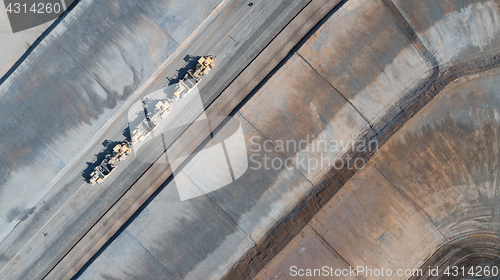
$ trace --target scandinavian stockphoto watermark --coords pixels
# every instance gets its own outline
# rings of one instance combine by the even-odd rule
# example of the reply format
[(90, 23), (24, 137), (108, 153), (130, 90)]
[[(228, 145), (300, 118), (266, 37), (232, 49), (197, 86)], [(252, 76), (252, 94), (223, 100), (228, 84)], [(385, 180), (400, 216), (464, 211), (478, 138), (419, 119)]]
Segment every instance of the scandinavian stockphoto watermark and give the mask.
[[(249, 167), (249, 159), (252, 164), (251, 170), (266, 169), (282, 170), (296, 168), (303, 172), (313, 172), (327, 168), (342, 169), (364, 169), (366, 153), (378, 151), (378, 142), (374, 140), (370, 141), (351, 141), (325, 140), (325, 136), (306, 135), (304, 140), (267, 140), (257, 136), (252, 137), (246, 142), (241, 124), (238, 119), (229, 117), (210, 117), (206, 115), (203, 103), (197, 86), (201, 79), (213, 66), (215, 59), (212, 55), (197, 58), (196, 68), (188, 70), (186, 74), (175, 83), (163, 87), (146, 95), (131, 106), (128, 112), (129, 129), (134, 155), (140, 161), (156, 164), (169, 163), (181, 200), (187, 200), (219, 189), (233, 182), (243, 175)], [(252, 148), (247, 152), (247, 143)], [(160, 153), (165, 156), (159, 158)]]
[(302, 171), (309, 173), (316, 170), (322, 170), (326, 168), (338, 170), (342, 169), (357, 170), (364, 168), (366, 164), (366, 159), (362, 156), (368, 153), (378, 151), (379, 145), (378, 140), (352, 140), (318, 139), (313, 135), (307, 135), (303, 140), (266, 140), (259, 136), (254, 136), (250, 138), (250, 150), (251, 154), (249, 158), (250, 164), (250, 169), (256, 170), (262, 168), (268, 170), (272, 169), (279, 170), (284, 168), (289, 169), (297, 168)]
[(343, 268), (342, 269), (329, 266), (324, 266), (320, 268), (302, 268), (295, 266), (291, 266), (289, 269), (289, 275), (292, 277), (339, 277), (360, 277), (358, 276), (367, 277), (414, 277), (423, 276), (423, 269), (395, 269), (380, 267), (382, 268), (373, 268), (366, 266), (362, 266)]
[[(245, 140), (241, 124), (238, 119), (229, 117), (210, 117), (206, 115), (197, 85), (198, 80), (190, 80), (188, 76), (179, 82), (164, 87), (145, 96), (131, 106), (128, 112), (129, 128), (132, 145), (132, 150), (136, 158), (144, 163), (163, 164), (168, 163), (173, 173), (174, 179), (181, 201), (197, 197), (221, 188), (235, 181), (245, 173), (248, 167), (248, 160)], [(222, 123), (224, 124), (221, 130), (214, 131), (215, 126)], [(166, 155), (158, 158), (159, 153)]]

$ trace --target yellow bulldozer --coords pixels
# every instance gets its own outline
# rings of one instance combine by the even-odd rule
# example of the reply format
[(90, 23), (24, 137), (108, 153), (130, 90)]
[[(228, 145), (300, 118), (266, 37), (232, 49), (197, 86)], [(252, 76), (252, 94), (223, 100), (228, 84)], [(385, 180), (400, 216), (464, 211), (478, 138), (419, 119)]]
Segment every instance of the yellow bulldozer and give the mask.
[(95, 167), (93, 171), (90, 176), (90, 183), (93, 185), (102, 183), (110, 174), (117, 166), (118, 162), (125, 160), (127, 156), (131, 153), (131, 144), (126, 140), (114, 146), (112, 155), (108, 154), (104, 160), (103, 160), (99, 166)]

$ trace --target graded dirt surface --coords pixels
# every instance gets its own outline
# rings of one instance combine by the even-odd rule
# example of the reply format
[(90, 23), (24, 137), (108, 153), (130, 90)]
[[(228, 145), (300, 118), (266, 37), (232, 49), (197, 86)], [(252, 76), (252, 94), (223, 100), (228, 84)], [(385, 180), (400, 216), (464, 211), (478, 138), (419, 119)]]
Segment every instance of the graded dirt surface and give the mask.
[[(290, 279), (290, 266), (313, 268), (327, 265), (338, 268), (363, 266), (396, 270), (419, 268), (436, 252), (445, 250), (448, 259), (467, 258), (468, 248), (455, 256), (450, 241), (471, 234), (494, 234), (498, 224), (494, 175), (498, 166), (493, 147), (481, 148), (481, 153), (462, 153), (466, 146), (476, 150), (495, 139), (491, 132), (488, 137), (461, 131), (463, 122), (470, 122), (474, 111), (478, 118), (485, 110), (490, 112), (483, 122), (494, 122), (496, 69), (500, 62), (496, 54), (499, 50), (495, 40), (497, 32), (498, 7), (494, 1), (446, 6), (447, 11), (430, 19), (399, 10), (398, 4), (387, 1), (350, 1), (346, 2), (325, 21), (236, 114), (245, 128), (250, 168), (239, 180), (224, 188), (208, 194), (238, 226), (231, 237), (225, 239), (216, 255), (234, 258), (234, 249), (248, 251), (229, 273), (226, 279)], [(171, 265), (181, 253), (168, 237), (173, 231), (154, 212), (169, 212), (173, 200), (159, 199), (155, 205), (149, 205), (126, 229), (151, 251), (178, 278), (192, 278), (175, 274), (178, 268)], [(455, 33), (458, 38), (476, 36), (477, 29), (489, 30), (475, 40), (461, 42), (454, 51), (439, 49), (442, 43), (432, 45), (434, 39), (425, 36), (430, 25), (419, 24), (415, 29), (410, 19), (424, 22), (435, 21), (436, 30), (430, 35), (445, 40), (435, 34), (452, 21), (462, 33)], [(125, 250), (112, 242), (81, 275), (85, 280), (105, 275), (106, 267), (100, 264)], [(470, 181), (461, 180), (466, 169), (485, 170), (490, 193), (464, 198), (465, 194), (477, 193)], [(324, 140), (347, 143), (353, 140), (376, 141), (379, 149), (363, 151), (326, 146)], [(347, 155), (367, 161), (361, 171), (331, 168), (334, 159), (343, 158)], [(495, 264), (495, 249), (491, 249), (478, 261), (479, 250), (474, 250), (473, 261), (464, 264)], [(305, 141), (308, 148), (301, 150), (280, 147), (288, 140), (295, 142)], [(463, 88), (484, 101), (479, 105), (455, 86), (461, 83)], [(455, 147), (440, 138), (447, 131), (453, 132)], [(272, 165), (274, 158), (276, 163), (290, 163), (292, 168), (277, 171)], [(484, 166), (482, 153), (491, 155), (491, 167)], [(472, 158), (455, 161), (453, 156), (458, 157), (474, 157), (479, 166), (471, 166)], [(467, 82), (474, 77), (487, 79), (482, 82)], [(279, 211), (275, 207), (286, 202), (291, 204)], [(266, 169), (262, 160), (266, 154), (270, 160)], [(477, 17), (482, 27), (470, 24)], [(209, 266), (198, 266), (199, 270), (210, 271)], [(393, 275), (392, 279), (406, 279), (410, 277)], [(446, 122), (454, 115), (455, 125)], [(479, 240), (471, 247), (482, 248)], [(172, 181), (164, 190), (175, 188)], [(262, 188), (267, 189), (261, 196), (257, 191)], [(435, 209), (449, 209), (442, 214)], [(185, 250), (191, 250), (190, 244), (185, 244)], [(492, 248), (489, 241), (483, 248)], [(361, 273), (360, 278), (371, 278)], [(271, 184), (268, 178), (277, 178)], [(154, 243), (145, 237), (153, 237)]]
[[(449, 279), (446, 275), (428, 277), (428, 267), (435, 268), (440, 265), (442, 274), (446, 266), (466, 266), (466, 271), (471, 266), (498, 266), (499, 194), (496, 185), (498, 178), (498, 94), (498, 69), (462, 77), (451, 83), (389, 139), (363, 170), (358, 171), (312, 219), (306, 227), (258, 274), (257, 279), (268, 279), (277, 276), (289, 279), (290, 266), (310, 268), (310, 262), (317, 250), (329, 251), (332, 256), (342, 260), (341, 264), (331, 263), (328, 258), (321, 258), (314, 267), (331, 266), (341, 268), (345, 266), (393, 269), (392, 271), (423, 268), (425, 279)], [(376, 279), (366, 274), (359, 272), (364, 279)], [(393, 279), (408, 279), (408, 277), (394, 275)], [(320, 249), (315, 239), (323, 240)]]
[[(4, 233), (0, 246), (1, 277), (8, 279), (166, 279), (301, 279), (290, 275), (290, 267), (319, 268), (324, 265), (342, 269), (358, 266), (391, 269), (417, 269), (439, 264), (482, 265), (498, 264), (497, 238), (500, 224), (498, 185), (499, 122), (500, 8), (497, 1), (425, 1), (356, 0), (340, 1), (303, 1), (256, 2), (230, 1), (208, 3), (187, 22), (157, 11), (163, 6), (152, 0), (139, 10), (135, 2), (81, 2), (28, 61), (1, 86), (2, 113), (5, 120), (2, 153), (5, 157), (2, 181)], [(120, 165), (121, 171), (102, 185), (90, 188), (80, 174), (94, 154), (101, 153), (104, 140), (118, 141), (125, 137), (126, 111), (136, 100), (168, 83), (165, 79), (187, 64), (182, 59), (189, 55), (216, 54), (218, 64), (200, 85), (200, 96), (208, 116), (230, 115), (240, 123), (245, 143), (237, 152), (247, 154), (248, 170), (233, 182), (211, 181), (223, 188), (205, 192), (204, 181), (218, 178), (205, 173), (217, 160), (202, 162), (187, 158), (198, 166), (199, 175), (186, 168), (173, 177), (169, 164), (162, 163), (164, 149), (153, 143), (145, 145), (147, 152)], [(176, 152), (205, 146), (202, 134), (188, 128), (181, 138), (168, 134), (166, 142), (177, 144)], [(202, 195), (181, 202), (178, 182), (188, 183)], [(104, 16), (113, 17), (123, 25), (97, 25), (95, 34), (77, 27), (101, 21)], [(181, 117), (189, 123), (202, 117), (193, 108)], [(216, 122), (215, 137), (230, 127), (223, 122)], [(176, 16), (188, 8), (167, 4)], [(42, 100), (28, 93), (46, 88)], [(376, 279), (361, 272), (359, 276), (344, 279)], [(81, 17), (78, 9), (92, 12), (90, 17)], [(407, 279), (411, 277), (392, 274), (391, 279)], [(22, 192), (23, 201), (11, 199)], [(73, 71), (82, 71), (75, 82)], [(50, 110), (57, 102), (58, 110)]]
[[(259, 263), (259, 257), (268, 252), (275, 255), (266, 265), (257, 275), (255, 279), (302, 279), (291, 275), (291, 267), (307, 269), (325, 266), (342, 269), (362, 267), (391, 269), (394, 274), (383, 279), (408, 279), (411, 275), (395, 275), (398, 269), (423, 269), (423, 275), (412, 279), (448, 279), (452, 276), (443, 275), (446, 266), (465, 266), (466, 271), (472, 266), (498, 266), (499, 197), (498, 188), (498, 109), (499, 73), (497, 69), (499, 63), (497, 38), (498, 31), (498, 5), (492, 1), (451, 1), (437, 2), (427, 5), (419, 1), (381, 1), (383, 13), (389, 9), (391, 16), (410, 39), (416, 34), (419, 41), (411, 40), (414, 46), (433, 68), (424, 80), (415, 80), (403, 94), (408, 95), (390, 108), (385, 123), (372, 123), (377, 134), (370, 139), (380, 139), (380, 149), (373, 155), (364, 155), (370, 159), (365, 167), (345, 179), (345, 172), (324, 181), (327, 186), (308, 198), (287, 223), (279, 225), (268, 238), (268, 248), (257, 253), (248, 263)], [(279, 253), (272, 241), (283, 240), (285, 229), (304, 227)], [(429, 268), (441, 267), (439, 276), (429, 277)], [(376, 277), (360, 270), (359, 277), (366, 279), (376, 279)], [(326, 32), (319, 29), (317, 37), (324, 45)], [(331, 83), (342, 94), (344, 85)], [(346, 182), (339, 191), (335, 191), (342, 179)], [(353, 5), (364, 1), (350, 1), (345, 6)], [(331, 199), (322, 207), (323, 200), (331, 195)], [(371, 10), (361, 4), (356, 9)], [(322, 279), (318, 275), (303, 279)], [(245, 269), (250, 275), (258, 270)], [(351, 99), (354, 105), (360, 93)], [(324, 70), (328, 63), (318, 63)], [(385, 86), (386, 92), (390, 94), (391, 87)], [(355, 74), (347, 77), (357, 81)], [(430, 5), (433, 12), (425, 12)], [(362, 106), (355, 106), (363, 113)], [(342, 33), (337, 29), (332, 34)]]

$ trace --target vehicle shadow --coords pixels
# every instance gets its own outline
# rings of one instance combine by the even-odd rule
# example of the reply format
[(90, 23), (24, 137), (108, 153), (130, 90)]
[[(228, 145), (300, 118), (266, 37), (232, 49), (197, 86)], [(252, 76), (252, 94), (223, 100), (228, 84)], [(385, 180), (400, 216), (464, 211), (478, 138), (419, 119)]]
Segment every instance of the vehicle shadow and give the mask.
[[(96, 160), (93, 162), (86, 162), (87, 166), (87, 168), (86, 169), (82, 171), (82, 176), (87, 183), (89, 183), (90, 178), (90, 174), (94, 171), (94, 168), (101, 164), (101, 162), (105, 159), (107, 155), (111, 155), (113, 151), (114, 146), (122, 142), (120, 141), (113, 141), (105, 140), (102, 144), (104, 148), (104, 150), (97, 154), (96, 155)], [(128, 128), (126, 128), (123, 134), (125, 135), (127, 132), (129, 136), (130, 134)]]
[(125, 138), (127, 141), (131, 141), (131, 138), (130, 129), (128, 125), (123, 131), (122, 134)]
[(186, 55), (183, 59), (186, 63), (186, 65), (178, 70), (177, 71), (177, 76), (173, 78), (168, 78), (169, 82), (168, 86), (178, 83), (186, 74), (190, 69), (194, 69), (198, 61), (201, 57), (202, 56), (196, 56)]

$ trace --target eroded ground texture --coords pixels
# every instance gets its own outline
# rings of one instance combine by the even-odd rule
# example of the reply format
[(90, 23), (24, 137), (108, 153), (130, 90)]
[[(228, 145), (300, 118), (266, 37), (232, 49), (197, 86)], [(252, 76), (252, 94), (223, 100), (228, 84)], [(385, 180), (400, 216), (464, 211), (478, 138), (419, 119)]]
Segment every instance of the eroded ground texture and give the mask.
[[(342, 269), (352, 267), (386, 268), (391, 270), (423, 268), (423, 276), (412, 279), (450, 279), (451, 275), (429, 276), (429, 268), (452, 266), (499, 266), (498, 239), (500, 220), (498, 181), (499, 177), (499, 90), (498, 52), (499, 14), (497, 1), (348, 1), (343, 8), (318, 30), (316, 39), (306, 43), (303, 50), (320, 52), (314, 55), (318, 67), (332, 83), (372, 124), (382, 144), (363, 169), (356, 172), (331, 199), (317, 212), (317, 207), (304, 207), (310, 214), (303, 214), (302, 229), (258, 274), (256, 279), (290, 279), (290, 265), (302, 268), (320, 268), (324, 265)], [(339, 22), (343, 16), (370, 29), (375, 21), (388, 21), (385, 26), (397, 25), (404, 35), (385, 43), (394, 48), (403, 37), (411, 41), (411, 46), (392, 52), (374, 39), (371, 46), (350, 46), (349, 39), (328, 41), (345, 33), (353, 37), (367, 38), (379, 36), (384, 32), (357, 32), (355, 25), (343, 28)], [(353, 56), (343, 68), (352, 69), (360, 61), (366, 64), (362, 51), (371, 50), (370, 57), (378, 63), (363, 65), (363, 69), (375, 77), (364, 83), (365, 75), (355, 69), (348, 76), (334, 70), (349, 54)], [(378, 111), (376, 103), (390, 95), (404, 97), (391, 105), (380, 106)], [(381, 73), (374, 70), (387, 55), (392, 53), (391, 63), (385, 63)], [(317, 195), (324, 196), (337, 183), (334, 175), (331, 184)], [(360, 271), (359, 278), (374, 279), (378, 277)], [(394, 275), (384, 279), (407, 279), (411, 277)], [(401, 55), (417, 51), (418, 55), (401, 57)], [(353, 48), (362, 50), (354, 55), (350, 53)], [(362, 103), (371, 97), (377, 101)], [(391, 84), (391, 78), (397, 78), (397, 83)], [(360, 15), (355, 20), (353, 13)], [(382, 122), (377, 123), (378, 114)]]

